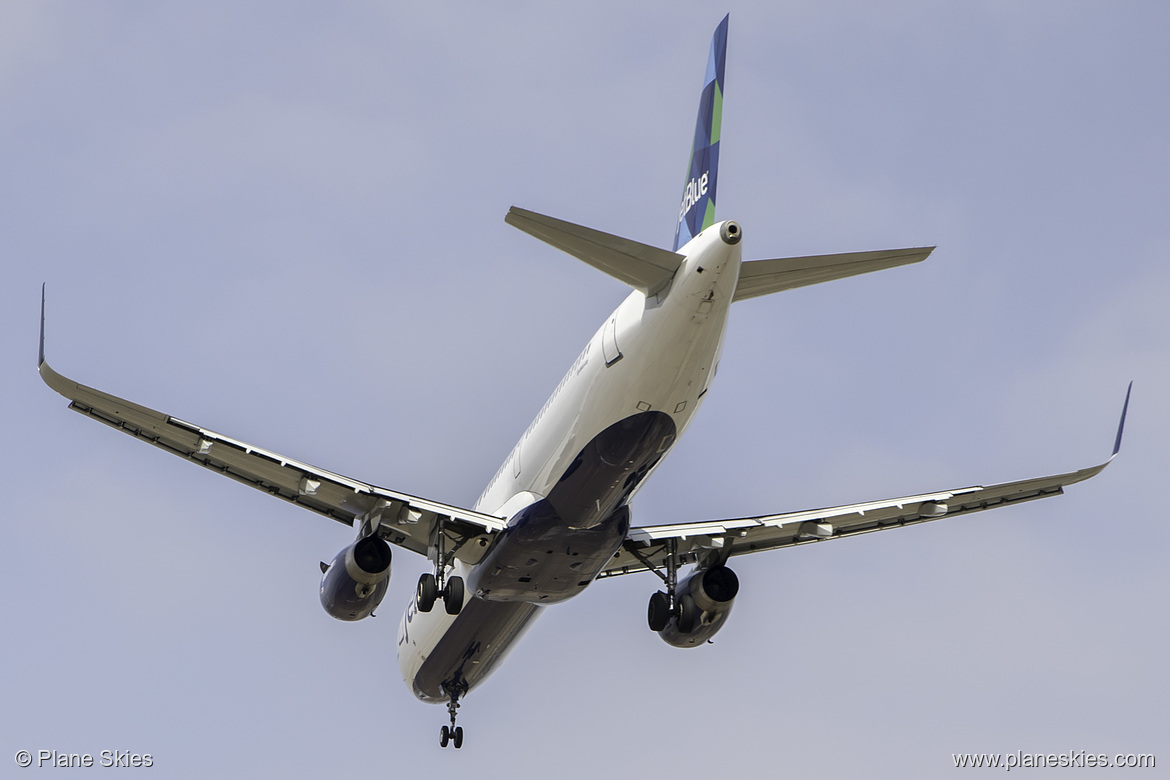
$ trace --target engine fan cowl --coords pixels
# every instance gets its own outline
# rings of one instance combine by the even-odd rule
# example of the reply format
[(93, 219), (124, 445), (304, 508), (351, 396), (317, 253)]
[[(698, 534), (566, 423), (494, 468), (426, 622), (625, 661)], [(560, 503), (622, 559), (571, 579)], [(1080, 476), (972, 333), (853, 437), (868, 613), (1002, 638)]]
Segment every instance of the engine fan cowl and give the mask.
[(676, 590), (676, 601), (680, 602), (686, 597), (692, 599), (699, 614), (692, 631), (685, 633), (680, 630), (678, 616), (673, 616), (659, 634), (666, 643), (679, 648), (694, 647), (705, 643), (722, 628), (728, 617), (739, 589), (738, 579), (732, 570), (725, 566), (720, 565), (694, 571)]
[(366, 536), (339, 552), (323, 575), (320, 588), (320, 600), (325, 611), (336, 619), (347, 621), (361, 620), (374, 612), (386, 594), (390, 580), (392, 555), (389, 544), (376, 536)]

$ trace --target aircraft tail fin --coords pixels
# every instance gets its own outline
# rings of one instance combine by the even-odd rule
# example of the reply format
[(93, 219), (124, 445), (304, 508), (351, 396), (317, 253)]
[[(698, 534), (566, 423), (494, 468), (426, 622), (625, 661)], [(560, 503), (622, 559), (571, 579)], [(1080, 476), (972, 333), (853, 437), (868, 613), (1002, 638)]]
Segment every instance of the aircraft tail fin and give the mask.
[(715, 203), (723, 95), (727, 34), (729, 15), (726, 15), (717, 27), (712, 38), (706, 72), (700, 102), (691, 157), (679, 212), (673, 248), (674, 252), (704, 229), (714, 224)]

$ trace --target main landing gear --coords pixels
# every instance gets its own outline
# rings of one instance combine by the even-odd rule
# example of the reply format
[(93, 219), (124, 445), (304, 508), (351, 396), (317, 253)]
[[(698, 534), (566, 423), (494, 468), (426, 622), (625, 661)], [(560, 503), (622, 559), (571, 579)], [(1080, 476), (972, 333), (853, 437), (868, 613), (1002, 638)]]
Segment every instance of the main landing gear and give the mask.
[(450, 615), (457, 615), (461, 610), (464, 597), (464, 587), (462, 578), (457, 576), (447, 578), (444, 586), (440, 587), (439, 582), (443, 575), (441, 570), (437, 578), (436, 574), (427, 573), (422, 575), (417, 585), (416, 600), (420, 612), (430, 612), (434, 605), (437, 598), (442, 597), (445, 611)]
[(444, 748), (451, 742), (456, 750), (462, 747), (464, 735), (463, 728), (456, 725), (456, 718), (459, 705), (458, 699), (462, 692), (462, 687), (457, 685), (443, 685), (449, 695), (447, 707), (450, 717), (450, 726), (442, 725), (440, 733), (440, 746)]
[[(431, 612), (437, 598), (442, 597), (446, 614), (454, 616), (460, 613), (464, 599), (464, 586), (463, 579), (457, 576), (445, 577), (449, 555), (445, 550), (446, 537), (441, 521), (437, 525), (435, 537), (435, 551), (436, 569), (435, 573), (426, 573), (420, 577), (416, 592), (416, 602), (420, 612)], [(461, 743), (461, 731), (456, 746)]]
[(699, 610), (693, 598), (689, 593), (675, 599), (675, 606), (671, 607), (669, 594), (658, 590), (651, 596), (648, 608), (648, 624), (651, 630), (657, 633), (665, 629), (672, 615), (677, 619), (678, 630), (684, 634), (689, 634), (695, 629), (699, 616)]
[(684, 634), (690, 634), (697, 626), (700, 615), (700, 611), (692, 596), (688, 593), (676, 597), (678, 563), (676, 555), (676, 542), (670, 539), (667, 543), (668, 553), (665, 560), (666, 575), (659, 571), (643, 558), (642, 562), (666, 583), (667, 592), (657, 591), (650, 598), (647, 615), (649, 628), (656, 633), (665, 629), (672, 617), (676, 618), (676, 623), (679, 631)]

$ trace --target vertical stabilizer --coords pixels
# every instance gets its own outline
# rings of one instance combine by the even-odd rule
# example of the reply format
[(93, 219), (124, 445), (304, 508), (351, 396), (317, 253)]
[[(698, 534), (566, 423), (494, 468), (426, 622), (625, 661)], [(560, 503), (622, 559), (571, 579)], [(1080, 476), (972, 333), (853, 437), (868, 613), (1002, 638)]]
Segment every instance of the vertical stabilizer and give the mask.
[(701, 95), (691, 158), (678, 217), (673, 250), (677, 250), (705, 228), (714, 224), (715, 203), (728, 20), (729, 14), (720, 23), (713, 34), (705, 77)]

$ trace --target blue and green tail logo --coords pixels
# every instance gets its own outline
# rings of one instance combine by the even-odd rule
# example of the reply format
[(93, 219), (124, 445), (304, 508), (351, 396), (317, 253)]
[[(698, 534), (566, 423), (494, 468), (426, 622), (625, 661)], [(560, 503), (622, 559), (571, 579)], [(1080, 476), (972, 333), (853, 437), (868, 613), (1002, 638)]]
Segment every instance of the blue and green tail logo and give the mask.
[(705, 228), (714, 224), (715, 204), (728, 20), (729, 14), (718, 25), (712, 39), (697, 120), (691, 159), (679, 212), (673, 250), (677, 250)]

